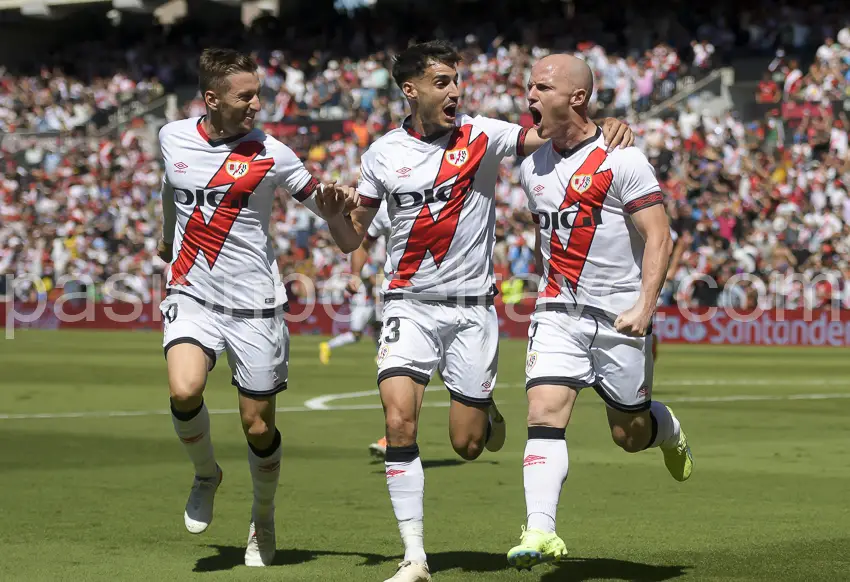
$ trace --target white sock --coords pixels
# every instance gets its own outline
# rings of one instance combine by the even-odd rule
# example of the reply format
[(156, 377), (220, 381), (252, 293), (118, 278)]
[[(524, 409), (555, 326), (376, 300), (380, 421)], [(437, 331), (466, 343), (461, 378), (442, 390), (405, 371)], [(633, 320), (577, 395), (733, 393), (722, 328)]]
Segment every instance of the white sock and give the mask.
[(258, 451), (249, 444), (249, 464), (253, 485), (254, 499), (252, 509), (252, 518), (269, 519), (274, 511), (274, 501), (280, 473), (280, 463), (282, 455), (281, 438), (280, 432), (276, 429), (274, 440), (271, 446), (264, 451)]
[(664, 404), (658, 401), (651, 401), (650, 414), (654, 420), (656, 427), (656, 433), (654, 439), (647, 448), (657, 447), (666, 448), (675, 447), (678, 443), (680, 432), (680, 426), (679, 422), (670, 412)]
[(417, 444), (407, 447), (387, 447), (386, 459), (385, 463), (388, 489), (405, 550), (404, 560), (425, 563), (423, 516), (424, 474)]
[(349, 331), (340, 335), (336, 336), (329, 341), (328, 344), (331, 349), (338, 348), (357, 341), (354, 333)]
[(195, 411), (183, 412), (177, 410), (171, 404), (172, 419), (175, 430), (194, 466), (196, 476), (203, 478), (217, 477), (217, 468), (210, 433), (210, 420), (207, 408), (203, 402)]
[(561, 491), (568, 474), (569, 462), (567, 444), (565, 438), (565, 430), (552, 427), (537, 426), (528, 428), (528, 438), (523, 463), (523, 473), (527, 512), (527, 529), (536, 529), (548, 532), (555, 532), (557, 508)]

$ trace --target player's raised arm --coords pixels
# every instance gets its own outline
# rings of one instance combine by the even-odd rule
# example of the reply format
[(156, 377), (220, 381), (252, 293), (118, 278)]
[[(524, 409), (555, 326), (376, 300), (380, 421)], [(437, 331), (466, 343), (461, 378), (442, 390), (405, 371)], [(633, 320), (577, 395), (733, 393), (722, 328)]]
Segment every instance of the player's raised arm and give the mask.
[[(628, 124), (615, 118), (604, 118), (595, 122), (602, 130), (606, 145), (608, 145), (608, 152), (613, 151), (616, 147), (625, 148), (633, 145), (635, 137), (633, 132)], [(541, 138), (536, 128), (531, 128), (525, 136), (524, 147), (524, 154), (529, 155), (535, 151), (549, 140)]]

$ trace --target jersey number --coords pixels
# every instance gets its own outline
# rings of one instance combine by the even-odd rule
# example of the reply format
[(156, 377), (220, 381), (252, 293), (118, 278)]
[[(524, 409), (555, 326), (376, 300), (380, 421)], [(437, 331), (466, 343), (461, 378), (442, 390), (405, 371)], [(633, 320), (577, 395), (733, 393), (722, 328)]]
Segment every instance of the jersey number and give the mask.
[[(600, 213), (613, 179), (612, 170), (598, 171), (607, 157), (606, 151), (598, 147), (588, 157), (570, 180), (560, 210), (564, 210), (575, 205), (579, 208), (572, 224), (583, 227), (570, 229), (568, 242), (565, 246), (554, 228), (551, 233), (550, 246), (550, 256), (547, 285), (544, 292), (545, 297), (557, 297), (561, 291), (557, 276), (561, 275), (573, 293), (577, 292), (579, 279), (586, 263), (590, 249), (598, 224), (595, 219)], [(575, 189), (575, 185), (582, 187), (581, 192)]]
[[(233, 150), (207, 185), (205, 189), (222, 189), (230, 186), (220, 203), (214, 210), (210, 221), (206, 223), (200, 206), (195, 207), (186, 225), (179, 252), (171, 268), (170, 285), (192, 285), (187, 279), (188, 274), (202, 249), (210, 271), (214, 266), (226, 240), (244, 204), (238, 204), (247, 200), (274, 165), (273, 158), (254, 161), (264, 148), (263, 144), (258, 142), (244, 142)], [(244, 164), (249, 168), (238, 177), (233, 177), (228, 170), (235, 163)]]
[(386, 320), (385, 329), (386, 333), (383, 339), (384, 343), (396, 343), (400, 338), (400, 319), (397, 317), (391, 317)]

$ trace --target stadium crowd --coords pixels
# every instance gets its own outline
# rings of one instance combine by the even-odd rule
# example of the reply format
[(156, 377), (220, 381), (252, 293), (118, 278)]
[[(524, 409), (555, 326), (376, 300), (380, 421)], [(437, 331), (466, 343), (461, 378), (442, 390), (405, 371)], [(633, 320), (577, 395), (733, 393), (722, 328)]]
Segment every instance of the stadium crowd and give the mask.
[[(706, 74), (729, 39), (727, 28), (705, 26), (686, 54), (663, 42), (628, 54), (608, 54), (601, 44), (581, 42), (574, 49), (590, 62), (596, 76), (594, 98), (598, 112), (629, 118), (661, 181), (677, 239), (676, 260), (661, 300), (699, 305), (753, 306), (758, 295), (763, 306), (818, 306), (837, 296), (850, 308), (850, 160), (847, 155), (849, 121), (843, 111), (808, 116), (792, 127), (774, 110), (764, 120), (746, 124), (733, 113), (713, 117), (684, 108), (674, 117), (638, 118), (654, 104), (674, 93), (680, 76)], [(158, 193), (162, 174), (156, 149), (140, 127), (109, 137), (93, 137), (83, 132), (3, 141), (0, 156), (0, 274), (43, 281), (43, 292), (55, 296), (59, 287), (107, 300), (117, 291), (149, 301), (163, 265), (154, 253), (161, 226)], [(321, 180), (356, 183), (360, 155), (377, 136), (402, 122), (405, 106), (390, 74), (391, 53), (378, 51), (363, 58), (295, 59), (275, 50), (258, 52), (264, 86), (262, 124), (296, 120), (301, 129), (283, 139)], [(65, 130), (83, 126), (97, 110), (162, 93), (161, 67), (136, 67), (83, 81), (47, 67), (38, 76), (0, 78), (0, 126), (4, 131)], [(546, 51), (496, 39), (483, 47), (472, 34), (466, 40), (462, 73), (462, 110), (523, 123), (526, 109), (524, 94), (529, 65)], [(341, 300), (347, 263), (315, 216), (284, 195), (273, 220), (273, 235), (283, 275), (297, 272), (317, 282), (319, 301)], [(506, 300), (515, 300), (533, 269), (534, 230), (518, 180), (519, 160), (506, 160), (498, 185), (497, 270)], [(778, 84), (782, 98), (812, 101), (850, 97), (850, 28), (843, 28), (818, 49), (806, 74), (781, 52), (770, 66), (769, 81)], [(752, 45), (771, 46), (786, 30), (753, 24), (749, 28)], [(351, 119), (350, 125), (323, 139), (305, 119)], [(37, 299), (40, 287), (22, 279), (9, 290), (0, 276), (0, 294), (11, 290), (19, 299)], [(180, 115), (200, 115), (204, 105), (196, 99), (186, 102)], [(753, 275), (744, 284), (723, 288), (735, 275)], [(698, 275), (713, 278), (718, 288), (705, 281), (690, 283)], [(823, 275), (815, 285), (805, 286), (801, 277), (813, 278)], [(791, 31), (788, 46), (797, 46), (796, 29)], [(118, 284), (109, 277), (123, 273)]]

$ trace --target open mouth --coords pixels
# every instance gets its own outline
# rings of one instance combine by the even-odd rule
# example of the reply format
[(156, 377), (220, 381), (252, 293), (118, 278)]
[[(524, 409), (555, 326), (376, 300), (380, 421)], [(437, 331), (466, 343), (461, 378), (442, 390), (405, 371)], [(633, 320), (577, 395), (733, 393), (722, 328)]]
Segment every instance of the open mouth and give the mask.
[(455, 118), (457, 111), (457, 103), (450, 103), (444, 106), (443, 111), (446, 116), (450, 118)]
[(532, 117), (533, 126), (538, 127), (542, 120), (542, 113), (534, 108), (530, 108), (529, 110)]

